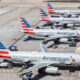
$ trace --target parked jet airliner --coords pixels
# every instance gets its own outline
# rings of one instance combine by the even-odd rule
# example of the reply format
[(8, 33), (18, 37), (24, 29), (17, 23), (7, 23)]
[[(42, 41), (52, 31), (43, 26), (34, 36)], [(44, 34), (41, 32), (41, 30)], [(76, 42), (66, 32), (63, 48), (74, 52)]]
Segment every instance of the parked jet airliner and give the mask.
[(78, 17), (76, 16), (80, 15), (80, 10), (57, 10), (52, 7), (48, 1), (48, 5), (47, 3), (48, 7), (48, 12), (51, 13), (56, 14), (65, 15), (71, 17)]
[(47, 42), (52, 40), (56, 43), (57, 42), (63, 42), (64, 43), (69, 42), (71, 45), (72, 40), (74, 43), (75, 41), (80, 39), (80, 31), (78, 30), (57, 30), (53, 29), (55, 30), (51, 29), (36, 29), (32, 28), (29, 24), (24, 18), (20, 18), (22, 25), (22, 27), (20, 31), (25, 33), (28, 34), (39, 37), (42, 37), (43, 38), (44, 36), (45, 40), (43, 41), (46, 45)]
[(74, 25), (78, 25), (76, 24), (80, 25), (80, 18), (70, 18), (58, 17), (50, 17), (45, 13), (43, 9), (40, 9), (40, 12), (41, 18), (44, 22), (45, 21), (53, 23), (56, 23), (56, 25), (66, 25), (67, 26), (72, 24), (72, 28)]
[[(73, 66), (77, 65), (75, 66), (80, 66), (80, 54), (68, 53), (63, 54), (65, 53), (54, 53), (56, 52), (53, 53), (48, 51), (46, 47), (42, 44), (41, 45), (42, 52), (39, 52), (35, 51), (37, 52), (31, 51), (32, 52), (22, 51), (11, 51), (7, 50), (3, 44), (1, 42), (0, 44), (0, 58), (3, 58), (8, 59), (12, 61), (19, 62), (27, 64), (27, 63), (31, 64), (35, 64), (31, 67), (29, 67), (29, 68), (19, 72), (19, 74), (24, 74), (31, 71), (36, 70), (38, 69), (39, 71), (39, 73), (46, 72), (44, 73), (57, 74), (58, 72), (58, 67), (56, 66), (55, 68), (54, 64), (55, 65), (61, 66), (65, 64), (66, 65), (71, 65), (69, 66), (75, 65)], [(53, 63), (53, 66), (50, 66), (52, 65)]]

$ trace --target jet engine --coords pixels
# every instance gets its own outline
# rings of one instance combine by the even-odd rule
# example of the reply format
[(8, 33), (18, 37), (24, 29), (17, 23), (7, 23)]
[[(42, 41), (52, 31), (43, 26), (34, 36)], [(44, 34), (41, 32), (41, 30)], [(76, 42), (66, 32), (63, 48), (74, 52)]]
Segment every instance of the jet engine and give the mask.
[(39, 73), (43, 73), (52, 74), (58, 74), (58, 67), (54, 67), (50, 66), (46, 68), (42, 68), (38, 70)]
[(73, 15), (69, 14), (65, 15), (67, 14), (63, 15), (63, 17), (75, 18), (79, 16), (77, 15)]
[(72, 18), (78, 17), (78, 15), (71, 15)]
[(67, 24), (67, 27), (73, 27), (75, 25), (71, 24)]
[(61, 38), (59, 41), (63, 43), (67, 43), (68, 41), (68, 39), (66, 38)]

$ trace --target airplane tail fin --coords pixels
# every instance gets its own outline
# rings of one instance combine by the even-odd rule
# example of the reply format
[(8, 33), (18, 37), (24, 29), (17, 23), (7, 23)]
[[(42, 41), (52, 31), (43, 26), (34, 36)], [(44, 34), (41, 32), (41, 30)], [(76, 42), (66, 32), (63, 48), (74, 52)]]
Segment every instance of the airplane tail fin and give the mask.
[(49, 2), (47, 3), (48, 7), (48, 12), (51, 13), (56, 13), (55, 9), (51, 6)]
[(6, 48), (0, 41), (0, 49), (4, 49), (5, 51)]
[(20, 19), (22, 24), (22, 28), (21, 31), (25, 33), (32, 34), (34, 34), (33, 30), (34, 32), (34, 30), (25, 19), (21, 17)]
[(20, 19), (22, 24), (22, 28), (32, 28), (29, 24), (25, 19), (21, 17)]
[(51, 17), (47, 17), (49, 16), (43, 11), (45, 10), (41, 9), (40, 10), (41, 19), (44, 21), (51, 21), (50, 18)]
[(0, 42), (0, 58), (9, 59), (13, 58), (9, 55), (9, 50)]

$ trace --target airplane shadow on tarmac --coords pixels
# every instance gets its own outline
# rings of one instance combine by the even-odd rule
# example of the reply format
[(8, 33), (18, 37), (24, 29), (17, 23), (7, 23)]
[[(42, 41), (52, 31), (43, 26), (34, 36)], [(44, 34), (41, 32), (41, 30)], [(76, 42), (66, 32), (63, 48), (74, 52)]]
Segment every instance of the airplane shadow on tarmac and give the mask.
[(37, 38), (30, 36), (29, 35), (27, 39), (26, 37), (24, 41), (35, 40), (44, 40), (44, 38)]
[(34, 75), (36, 76), (31, 79), (33, 80), (39, 80), (47, 75), (45, 74), (36, 74), (38, 75)]
[(67, 43), (63, 43), (57, 42), (59, 43), (55, 44), (54, 43), (48, 46), (47, 48), (52, 48), (53, 47), (58, 48), (58, 45), (63, 44), (69, 44)]
[[(54, 44), (54, 43), (48, 46), (47, 48), (55, 47), (58, 48), (58, 45), (63, 44), (68, 44), (69, 46), (69, 43), (67, 43), (57, 42), (57, 44)], [(76, 44), (80, 42), (80, 40), (78, 40), (77, 39)], [(76, 47), (75, 45), (74, 47)]]
[[(62, 73), (54, 74), (48, 74), (42, 73), (44, 74), (40, 74), (34, 75), (36, 76), (31, 79), (34, 80), (39, 80), (44, 77), (48, 75), (50, 76), (54, 76), (52, 77), (56, 76), (60, 76), (61, 74)], [(64, 66), (59, 67), (58, 65), (59, 70), (69, 70), (69, 72), (74, 72), (76, 69), (77, 71), (80, 70), (80, 68), (78, 67), (65, 66)]]
[(32, 80), (39, 80), (44, 77), (48, 75), (51, 76), (60, 76), (62, 74), (53, 74), (55, 75), (51, 74), (47, 74), (43, 73), (44, 74), (37, 74), (34, 78), (33, 76)]

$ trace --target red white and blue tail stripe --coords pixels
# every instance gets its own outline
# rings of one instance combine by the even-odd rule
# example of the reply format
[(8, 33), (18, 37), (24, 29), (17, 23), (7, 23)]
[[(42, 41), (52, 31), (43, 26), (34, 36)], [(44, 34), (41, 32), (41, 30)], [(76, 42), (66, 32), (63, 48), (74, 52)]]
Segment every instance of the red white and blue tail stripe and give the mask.
[(0, 41), (0, 49), (6, 49), (6, 48)]
[(21, 17), (20, 19), (22, 24), (22, 28), (32, 28), (29, 24), (25, 19)]
[(50, 18), (51, 17), (47, 17), (49, 16), (43, 11), (45, 10), (41, 9), (40, 10), (41, 19), (44, 21), (51, 21)]
[(12, 59), (11, 58), (13, 57), (10, 56), (8, 51), (0, 51), (0, 58)]
[(51, 6), (49, 2), (47, 3), (48, 7), (48, 12), (51, 13), (56, 13), (55, 9)]
[(25, 19), (21, 17), (20, 19), (22, 24), (22, 31), (25, 33), (32, 34), (36, 34), (33, 32), (34, 30)]
[(0, 42), (0, 58), (5, 58), (10, 59), (11, 57), (9, 54), (9, 53), (5, 46)]

